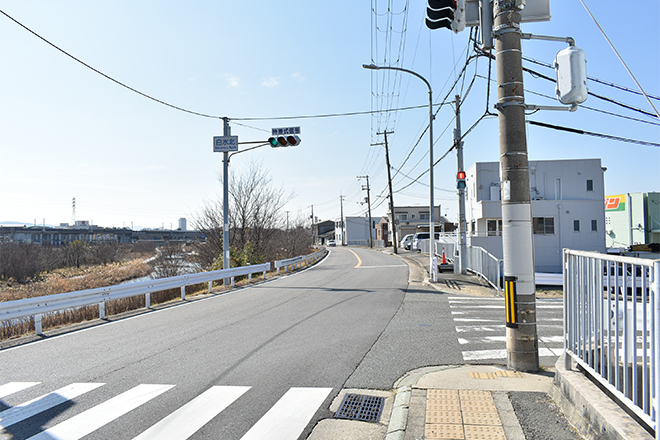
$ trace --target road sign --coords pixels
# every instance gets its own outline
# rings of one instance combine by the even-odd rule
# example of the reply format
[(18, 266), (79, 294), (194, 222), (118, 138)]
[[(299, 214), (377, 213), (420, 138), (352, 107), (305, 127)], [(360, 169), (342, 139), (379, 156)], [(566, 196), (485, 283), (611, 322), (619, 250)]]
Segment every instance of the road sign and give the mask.
[(238, 136), (213, 136), (213, 152), (225, 152), (238, 151)]
[(301, 132), (300, 126), (295, 127), (275, 128), (272, 128), (272, 136), (294, 135), (299, 135)]

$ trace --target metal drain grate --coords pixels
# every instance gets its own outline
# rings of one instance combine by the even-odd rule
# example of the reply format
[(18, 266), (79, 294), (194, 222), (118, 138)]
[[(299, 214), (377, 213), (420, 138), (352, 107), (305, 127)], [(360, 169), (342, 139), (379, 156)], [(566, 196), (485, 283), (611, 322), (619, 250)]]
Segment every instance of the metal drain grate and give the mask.
[(346, 394), (338, 410), (335, 415), (335, 418), (338, 418), (371, 422), (378, 422), (380, 418), (383, 409), (385, 398), (383, 397), (371, 396), (355, 394)]

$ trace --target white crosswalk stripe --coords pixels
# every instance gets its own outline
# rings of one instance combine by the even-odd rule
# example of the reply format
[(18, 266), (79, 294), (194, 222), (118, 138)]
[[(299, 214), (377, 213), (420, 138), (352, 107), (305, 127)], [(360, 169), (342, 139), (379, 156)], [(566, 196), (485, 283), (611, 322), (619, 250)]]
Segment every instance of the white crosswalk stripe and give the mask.
[(174, 385), (157, 385), (141, 384), (84, 412), (69, 419), (30, 438), (29, 440), (77, 440), (89, 434), (172, 388)]
[(53, 392), (29, 401), (22, 404), (6, 410), (0, 413), (0, 428), (5, 428), (13, 425), (33, 416), (66, 402), (103, 385), (102, 383), (74, 383)]
[[(176, 385), (141, 384), (100, 403), (36, 434), (32, 432), (22, 437), (34, 434), (29, 440), (78, 440), (111, 423), (123, 423), (117, 419), (154, 399)], [(250, 390), (251, 386), (212, 386), (135, 437), (134, 440), (149, 440), (154, 439), (183, 440), (188, 439), (232, 404), (236, 405), (241, 397)], [(272, 440), (294, 440), (298, 438), (319, 408), (331, 392), (332, 388), (294, 388), (289, 389), (245, 434), (241, 440), (267, 439)], [(9, 427), (21, 429), (21, 423), (27, 423), (23, 429), (31, 429), (29, 419), (65, 403), (70, 402), (106, 384), (100, 383), (73, 383), (59, 389), (0, 412), (0, 435)], [(0, 392), (3, 397), (31, 388), (42, 382), (11, 382), (0, 386)], [(160, 405), (164, 402), (160, 400), (155, 405)], [(86, 399), (94, 399), (93, 394)]]
[(0, 398), (2, 398), (15, 393), (31, 387), (40, 384), (40, 382), (11, 382), (0, 386)]
[(311, 418), (332, 390), (332, 388), (291, 388), (240, 440), (258, 440), (262, 439), (275, 440), (290, 440), (297, 439)]
[[(459, 335), (458, 342), (468, 350), (462, 352), (464, 361), (502, 360), (507, 358), (506, 341), (505, 309), (504, 298), (463, 297), (449, 297), (448, 299), (456, 331)], [(539, 345), (539, 357), (559, 357), (563, 349), (563, 321), (561, 314), (563, 306), (560, 302), (554, 301), (543, 302), (537, 301), (536, 307), (538, 316), (537, 329)]]
[(188, 438), (251, 388), (250, 387), (230, 386), (214, 386), (138, 436), (133, 440), (161, 439), (166, 438), (170, 440), (183, 440)]

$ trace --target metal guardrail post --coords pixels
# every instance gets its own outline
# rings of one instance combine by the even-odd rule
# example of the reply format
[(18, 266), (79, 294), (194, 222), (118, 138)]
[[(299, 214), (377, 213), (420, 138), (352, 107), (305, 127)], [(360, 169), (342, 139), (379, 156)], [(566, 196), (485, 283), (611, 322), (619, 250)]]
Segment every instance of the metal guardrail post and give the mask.
[(145, 307), (147, 308), (151, 308), (151, 302), (150, 293), (145, 293)]
[(34, 316), (35, 326), (35, 333), (38, 335), (43, 335), (42, 324), (42, 315), (40, 314), (38, 314)]
[(99, 319), (105, 319), (106, 317), (105, 302), (101, 302), (98, 306), (99, 306)]
[(181, 299), (184, 300), (186, 299), (186, 286), (181, 286)]

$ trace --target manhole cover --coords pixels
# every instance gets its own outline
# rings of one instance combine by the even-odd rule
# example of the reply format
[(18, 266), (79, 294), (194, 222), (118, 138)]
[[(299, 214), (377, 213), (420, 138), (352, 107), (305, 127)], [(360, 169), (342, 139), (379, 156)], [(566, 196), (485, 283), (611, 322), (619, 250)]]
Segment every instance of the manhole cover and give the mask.
[(384, 404), (385, 398), (383, 397), (371, 396), (355, 394), (346, 394), (338, 410), (335, 415), (335, 418), (338, 418), (371, 422), (378, 422), (380, 418)]

